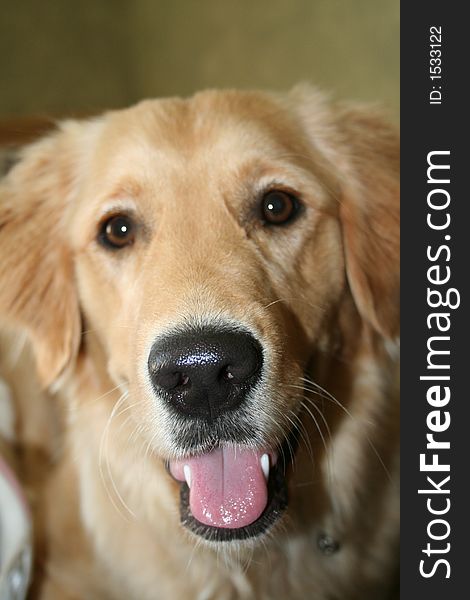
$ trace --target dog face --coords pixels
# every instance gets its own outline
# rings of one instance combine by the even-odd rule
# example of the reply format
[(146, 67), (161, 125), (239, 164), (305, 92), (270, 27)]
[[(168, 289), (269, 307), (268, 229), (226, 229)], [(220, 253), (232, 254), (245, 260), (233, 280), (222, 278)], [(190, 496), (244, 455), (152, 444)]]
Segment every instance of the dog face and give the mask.
[(356, 109), (331, 109), (318, 93), (300, 88), (285, 98), (256, 93), (206, 92), (187, 100), (148, 101), (85, 123), (65, 122), (59, 132), (31, 147), (3, 184), (0, 212), (0, 250), (2, 258), (0, 312), (30, 332), (42, 379), (47, 386), (65, 372), (71, 377), (84, 357), (124, 392), (124, 404), (148, 452), (165, 462), (170, 475), (181, 483), (181, 521), (196, 534), (211, 540), (245, 539), (260, 535), (277, 521), (287, 504), (285, 474), (299, 436), (305, 380), (317, 355), (353, 345), (355, 336), (365, 327), (373, 336), (393, 338), (397, 332), (397, 293), (398, 212), (396, 139), (380, 121)]

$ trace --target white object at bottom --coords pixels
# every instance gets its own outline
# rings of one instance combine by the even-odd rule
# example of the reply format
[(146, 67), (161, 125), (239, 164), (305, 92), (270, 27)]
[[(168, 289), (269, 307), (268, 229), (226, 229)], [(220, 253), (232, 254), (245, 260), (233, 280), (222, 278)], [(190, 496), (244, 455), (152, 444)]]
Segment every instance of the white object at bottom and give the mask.
[(0, 456), (0, 600), (24, 600), (26, 596), (31, 573), (32, 557), (31, 532), (31, 518), (24, 498), (17, 482), (12, 472)]

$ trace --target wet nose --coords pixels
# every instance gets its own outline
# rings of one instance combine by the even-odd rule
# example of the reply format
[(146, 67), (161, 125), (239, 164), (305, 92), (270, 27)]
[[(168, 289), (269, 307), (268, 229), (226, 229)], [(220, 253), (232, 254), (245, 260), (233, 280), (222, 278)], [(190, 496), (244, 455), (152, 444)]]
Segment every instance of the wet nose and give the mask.
[(236, 410), (246, 401), (250, 391), (260, 377), (263, 360), (261, 345), (252, 334), (244, 331), (230, 330), (202, 329), (198, 331), (182, 332), (157, 340), (150, 351), (148, 362), (149, 375), (155, 391), (177, 412), (189, 418), (197, 418), (211, 421), (227, 412)]

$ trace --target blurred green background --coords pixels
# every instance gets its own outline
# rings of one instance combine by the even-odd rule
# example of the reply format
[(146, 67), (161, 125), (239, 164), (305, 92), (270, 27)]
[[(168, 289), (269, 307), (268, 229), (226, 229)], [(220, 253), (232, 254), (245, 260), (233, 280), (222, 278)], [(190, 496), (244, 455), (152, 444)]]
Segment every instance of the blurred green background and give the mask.
[(0, 117), (37, 114), (61, 115), (87, 113), (107, 108), (125, 106), (144, 97), (188, 94), (206, 87), (260, 88), (284, 90), (301, 80), (308, 80), (334, 92), (335, 97), (379, 101), (398, 117), (399, 105), (399, 0), (173, 0), (0, 0)]

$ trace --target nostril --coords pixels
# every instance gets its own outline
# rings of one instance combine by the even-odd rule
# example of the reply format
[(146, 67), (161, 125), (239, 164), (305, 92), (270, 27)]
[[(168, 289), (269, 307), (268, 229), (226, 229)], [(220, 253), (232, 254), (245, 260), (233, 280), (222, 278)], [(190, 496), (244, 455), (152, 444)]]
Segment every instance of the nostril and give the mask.
[(250, 353), (248, 352), (244, 360), (239, 362), (239, 364), (229, 364), (221, 369), (219, 377), (220, 380), (234, 384), (243, 384), (250, 380), (259, 370), (261, 366), (261, 362), (258, 358), (258, 354), (256, 352)]
[(235, 377), (232, 371), (233, 367), (232, 368), (230, 365), (223, 368), (220, 374), (220, 379), (228, 381), (234, 380)]
[(169, 391), (184, 387), (189, 387), (190, 383), (190, 377), (180, 372), (166, 372), (161, 369), (153, 374), (153, 379), (154, 383), (165, 391)]

